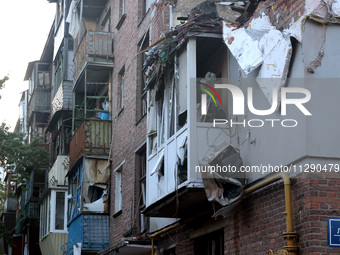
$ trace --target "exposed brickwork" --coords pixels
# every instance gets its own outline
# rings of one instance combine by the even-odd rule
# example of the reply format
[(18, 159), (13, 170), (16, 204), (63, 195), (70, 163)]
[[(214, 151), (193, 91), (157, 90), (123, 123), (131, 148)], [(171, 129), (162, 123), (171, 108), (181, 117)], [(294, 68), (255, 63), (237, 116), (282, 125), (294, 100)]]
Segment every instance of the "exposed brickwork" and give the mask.
[[(215, 225), (215, 229), (224, 228), (224, 254), (233, 254), (237, 255), (246, 254), (263, 254), (269, 249), (276, 251), (283, 248), (286, 243), (283, 239), (282, 233), (286, 230), (286, 220), (283, 212), (285, 211), (284, 200), (284, 190), (282, 181), (266, 187), (250, 195), (236, 208), (225, 218), (220, 217), (216, 220), (211, 218), (199, 219), (164, 235), (162, 240), (158, 244), (158, 249), (163, 250), (177, 242), (175, 254), (183, 254), (188, 255), (194, 254), (194, 240), (190, 239), (190, 235), (200, 228)], [(317, 255), (338, 254), (338, 249), (327, 247), (327, 217), (340, 217), (340, 176), (332, 174), (304, 174), (292, 179), (292, 198), (294, 222), (294, 230), (298, 232), (299, 238), (300, 255), (313, 254)]]
[(305, 11), (305, 0), (282, 0), (274, 1), (268, 0), (270, 1), (261, 2), (250, 20), (255, 19), (253, 18), (261, 17), (263, 13), (269, 16), (271, 22), (277, 29), (282, 30), (288, 27), (292, 23), (296, 21), (301, 17), (302, 17)]
[[(123, 198), (122, 205), (122, 213), (114, 218), (115, 194), (114, 195), (115, 175), (113, 171), (111, 177), (110, 206), (111, 210), (110, 233), (110, 240), (112, 246), (124, 240), (123, 234), (133, 228), (134, 234), (138, 234), (139, 228), (137, 212), (138, 208), (138, 184), (136, 164), (137, 159), (135, 151), (140, 146), (146, 141), (146, 115), (141, 119), (140, 112), (141, 79), (140, 64), (138, 57), (139, 44), (146, 32), (150, 29), (150, 45), (160, 38), (168, 28), (169, 21), (168, 6), (163, 2), (151, 7), (147, 14), (144, 15), (142, 1), (138, 1), (126, 0), (126, 17), (119, 29), (115, 28), (119, 21), (119, 1), (112, 1), (112, 30), (114, 33), (114, 39), (115, 45), (114, 54), (115, 62), (112, 77), (112, 110), (113, 142), (112, 146), (113, 150), (113, 157), (112, 170), (124, 161), (122, 173), (122, 194)], [(119, 88), (119, 79), (120, 71), (125, 66), (124, 110), (118, 106), (120, 93)], [(152, 32), (148, 24), (152, 23)], [(153, 18), (151, 22), (151, 13)]]

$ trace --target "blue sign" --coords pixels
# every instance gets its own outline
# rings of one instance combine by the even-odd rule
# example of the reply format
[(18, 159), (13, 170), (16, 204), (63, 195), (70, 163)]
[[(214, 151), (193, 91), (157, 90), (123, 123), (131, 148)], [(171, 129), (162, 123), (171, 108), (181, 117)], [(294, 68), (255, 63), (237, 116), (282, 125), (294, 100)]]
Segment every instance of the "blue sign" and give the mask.
[(331, 247), (340, 247), (340, 218), (330, 217), (328, 217), (328, 246)]

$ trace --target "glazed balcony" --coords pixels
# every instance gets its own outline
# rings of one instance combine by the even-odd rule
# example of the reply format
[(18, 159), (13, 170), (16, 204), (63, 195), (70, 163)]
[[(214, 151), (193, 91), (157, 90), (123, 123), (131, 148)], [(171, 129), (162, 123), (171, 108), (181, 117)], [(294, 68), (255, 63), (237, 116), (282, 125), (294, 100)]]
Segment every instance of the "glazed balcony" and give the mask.
[(108, 32), (103, 32), (86, 30), (81, 39), (78, 48), (75, 53), (74, 58), (74, 80), (76, 81), (80, 75), (82, 71), (87, 64), (102, 66), (109, 66), (113, 64), (113, 54), (114, 50), (113, 45), (113, 34)]
[(76, 162), (76, 161), (84, 155), (102, 157), (106, 157), (109, 155), (111, 140), (111, 120), (106, 120), (93, 119), (89, 120), (83, 120), (82, 122), (75, 132), (71, 141), (70, 146), (70, 170)]

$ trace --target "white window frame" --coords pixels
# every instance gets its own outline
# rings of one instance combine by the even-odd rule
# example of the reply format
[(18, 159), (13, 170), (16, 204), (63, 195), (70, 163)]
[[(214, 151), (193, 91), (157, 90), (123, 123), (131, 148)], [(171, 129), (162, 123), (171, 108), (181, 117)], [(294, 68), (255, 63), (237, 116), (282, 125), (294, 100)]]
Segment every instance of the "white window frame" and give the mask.
[[(39, 235), (41, 240), (43, 239), (51, 233), (68, 233), (67, 228), (67, 191), (63, 190), (51, 190), (50, 192), (43, 201), (43, 204), (41, 205), (40, 216), (40, 231)], [(56, 192), (60, 192), (65, 194), (64, 201), (64, 228), (61, 230), (55, 229), (56, 209)], [(42, 224), (43, 220), (46, 216), (47, 221), (46, 228), (47, 228), (45, 233), (44, 228)], [(44, 211), (44, 207), (47, 202), (47, 207), (46, 211)], [(48, 213), (45, 216), (44, 213)]]
[[(50, 211), (51, 215), (50, 228), (50, 232), (57, 233), (67, 233), (67, 191), (63, 190), (52, 190), (51, 193), (51, 209)], [(64, 226), (63, 230), (61, 230), (55, 229), (56, 210), (56, 194), (57, 192), (61, 192), (65, 194), (64, 201)]]
[(122, 179), (123, 165), (125, 161), (125, 159), (115, 170), (114, 168), (115, 178), (115, 197), (114, 210), (114, 214), (116, 214), (122, 211)]

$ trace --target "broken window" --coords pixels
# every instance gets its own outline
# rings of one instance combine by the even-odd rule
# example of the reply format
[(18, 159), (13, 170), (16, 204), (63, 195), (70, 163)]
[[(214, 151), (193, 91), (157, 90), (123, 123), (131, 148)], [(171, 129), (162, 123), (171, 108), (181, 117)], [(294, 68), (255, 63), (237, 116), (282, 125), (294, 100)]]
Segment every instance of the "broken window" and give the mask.
[(175, 61), (175, 79), (177, 83), (176, 87), (177, 109), (177, 131), (183, 127), (187, 122), (187, 50), (185, 49), (180, 55), (179, 53), (178, 61)]
[(164, 176), (164, 151), (160, 152), (160, 153), (158, 157), (158, 159), (156, 163), (151, 171), (150, 176), (155, 175), (153, 174), (157, 174), (159, 178), (163, 176)]
[(149, 218), (145, 216), (142, 212), (145, 209), (146, 205), (146, 146), (144, 145), (137, 153), (137, 168), (139, 180), (139, 188), (138, 186), (139, 192), (139, 211), (140, 229), (141, 234), (149, 229)]
[(146, 56), (145, 52), (146, 50), (149, 46), (149, 32), (145, 33), (138, 45), (139, 52), (138, 57), (138, 68), (139, 84), (138, 88), (140, 96), (140, 103), (139, 107), (140, 109), (139, 118), (143, 117), (147, 112), (147, 97), (145, 77), (144, 73), (146, 66), (145, 62), (146, 60)]
[(148, 145), (149, 150), (148, 153), (149, 155), (153, 154), (157, 152), (157, 125), (156, 96), (156, 90), (154, 89), (149, 92), (148, 101), (149, 99), (148, 106), (148, 118), (147, 125)]
[[(215, 119), (227, 119), (227, 104), (220, 105), (214, 101), (217, 94), (221, 99), (222, 102), (226, 102), (227, 96), (226, 90), (216, 89), (216, 93), (210, 88), (214, 88), (217, 79), (228, 79), (228, 65), (227, 67), (228, 59), (227, 48), (221, 39), (217, 38), (197, 37), (196, 42), (196, 55), (197, 89), (197, 102), (202, 103), (202, 94), (205, 94), (207, 99), (206, 106), (207, 115), (201, 115), (201, 105), (198, 105), (197, 110), (197, 122), (211, 122)], [(212, 96), (208, 95), (210, 92)]]

